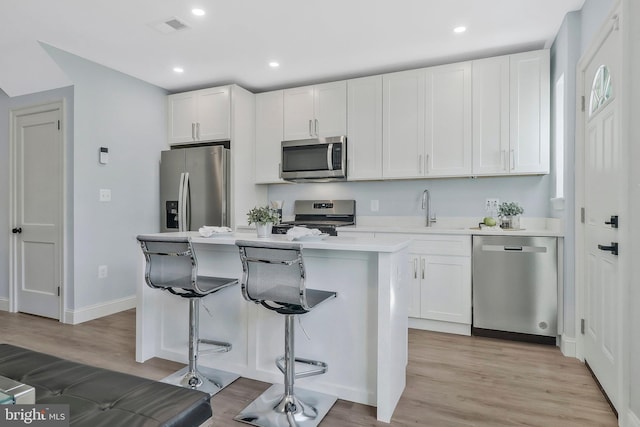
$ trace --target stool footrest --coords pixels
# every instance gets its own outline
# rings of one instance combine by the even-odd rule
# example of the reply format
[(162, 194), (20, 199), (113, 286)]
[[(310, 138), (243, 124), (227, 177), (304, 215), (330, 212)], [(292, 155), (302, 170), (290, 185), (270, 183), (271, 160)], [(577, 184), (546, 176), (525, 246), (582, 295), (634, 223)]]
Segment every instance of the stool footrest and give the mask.
[(202, 354), (220, 353), (229, 352), (232, 348), (232, 344), (225, 342), (206, 339), (199, 339), (198, 342), (202, 344), (211, 345), (215, 347), (213, 348), (200, 349), (197, 353)]
[[(311, 369), (298, 372), (295, 373), (295, 378), (303, 378), (312, 376), (319, 375), (326, 373), (328, 369), (328, 365), (324, 362), (301, 358), (295, 358), (295, 362), (315, 367)], [(285, 357), (281, 355), (276, 361), (276, 365), (280, 371), (284, 374), (285, 372), (285, 364), (284, 366)]]

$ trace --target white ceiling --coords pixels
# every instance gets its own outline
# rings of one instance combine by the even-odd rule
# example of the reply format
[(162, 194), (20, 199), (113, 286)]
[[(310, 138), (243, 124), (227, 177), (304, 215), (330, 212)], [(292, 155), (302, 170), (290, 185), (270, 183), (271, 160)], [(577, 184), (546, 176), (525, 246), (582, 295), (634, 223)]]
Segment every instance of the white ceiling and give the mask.
[[(550, 46), (567, 12), (582, 8), (583, 0), (225, 0), (0, 0), (0, 89), (13, 96), (71, 84), (44, 54), (38, 42), (42, 42), (138, 78), (173, 92), (219, 84), (236, 83), (255, 92), (450, 62)], [(189, 25), (189, 29), (165, 35), (152, 28), (153, 24), (176, 16)], [(192, 16), (190, 10), (198, 6), (207, 12), (203, 17)], [(467, 26), (468, 32), (454, 35), (452, 28), (459, 25)], [(267, 63), (273, 59), (282, 65), (272, 70)], [(171, 70), (177, 65), (186, 71), (180, 76)]]

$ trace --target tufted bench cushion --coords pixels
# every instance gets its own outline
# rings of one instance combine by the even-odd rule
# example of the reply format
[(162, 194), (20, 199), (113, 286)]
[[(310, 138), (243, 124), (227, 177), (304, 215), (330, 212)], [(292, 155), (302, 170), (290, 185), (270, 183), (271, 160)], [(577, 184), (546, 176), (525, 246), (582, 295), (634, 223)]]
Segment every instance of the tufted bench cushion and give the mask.
[(66, 404), (70, 406), (71, 426), (101, 427), (174, 426), (199, 426), (213, 416), (208, 394), (126, 374), (95, 367), (74, 362), (7, 344), (0, 344), (0, 375), (35, 387), (37, 404)]

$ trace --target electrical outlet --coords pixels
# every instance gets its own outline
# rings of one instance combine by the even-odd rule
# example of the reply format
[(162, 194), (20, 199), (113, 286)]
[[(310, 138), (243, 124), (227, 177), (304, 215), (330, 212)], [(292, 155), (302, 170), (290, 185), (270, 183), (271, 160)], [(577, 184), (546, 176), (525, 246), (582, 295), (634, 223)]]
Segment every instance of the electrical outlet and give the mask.
[(99, 201), (104, 202), (110, 202), (111, 200), (111, 190), (109, 189), (100, 189), (99, 192)]
[(370, 207), (372, 212), (378, 212), (379, 210), (379, 200), (371, 200), (371, 202)]
[(487, 198), (485, 201), (485, 211), (490, 212), (497, 212), (498, 207), (499, 203), (499, 199), (495, 198)]
[(98, 278), (101, 279), (106, 278), (108, 275), (108, 270), (107, 265), (102, 265), (98, 266)]

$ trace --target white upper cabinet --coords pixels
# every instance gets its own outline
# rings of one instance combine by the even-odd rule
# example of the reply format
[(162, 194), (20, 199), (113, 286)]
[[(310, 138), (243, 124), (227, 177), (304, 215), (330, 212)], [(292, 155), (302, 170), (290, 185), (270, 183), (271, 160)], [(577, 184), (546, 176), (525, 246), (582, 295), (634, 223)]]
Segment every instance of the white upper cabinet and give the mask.
[(424, 138), (425, 116), (425, 70), (414, 70), (383, 75), (383, 178), (401, 178), (420, 177), (424, 175)]
[(471, 68), (469, 62), (457, 64), (383, 75), (384, 98), (383, 107), (383, 177), (388, 178), (463, 176), (471, 174)]
[(549, 60), (549, 50), (542, 50), (506, 56), (473, 61), (473, 146), (474, 154), (473, 175), (532, 174), (549, 174), (549, 151), (550, 139), (549, 117), (550, 113)]
[(281, 142), (283, 139), (283, 90), (261, 93), (255, 96), (256, 107), (255, 164), (255, 178), (257, 184), (283, 182), (280, 176), (280, 164)]
[(182, 93), (168, 96), (168, 136), (170, 144), (189, 143), (204, 141), (230, 139), (230, 86), (220, 87)]
[(544, 174), (549, 173), (550, 154), (550, 63), (549, 50), (542, 50), (511, 55), (510, 62), (510, 172), (520, 174)]
[(347, 175), (349, 180), (357, 180), (378, 179), (382, 178), (382, 75), (351, 80), (347, 81), (348, 97), (347, 103), (348, 107), (347, 116), (347, 131), (348, 137), (347, 141), (348, 159)]
[(471, 174), (472, 158), (472, 144), (471, 65), (470, 61), (461, 63), (430, 68), (426, 69), (426, 97), (425, 150), (425, 176), (463, 176)]
[(347, 135), (347, 105), (346, 80), (330, 83), (284, 90), (284, 140), (292, 140), (331, 136)]
[(477, 175), (491, 175), (508, 173), (509, 169), (509, 78), (509, 55), (500, 57), (492, 58), (473, 61), (472, 67), (473, 81), (473, 173)]

